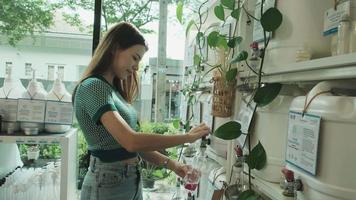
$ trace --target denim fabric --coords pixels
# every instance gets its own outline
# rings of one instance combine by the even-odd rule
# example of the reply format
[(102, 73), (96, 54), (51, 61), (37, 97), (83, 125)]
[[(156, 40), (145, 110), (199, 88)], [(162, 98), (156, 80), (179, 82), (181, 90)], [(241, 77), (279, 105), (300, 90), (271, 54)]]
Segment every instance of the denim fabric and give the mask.
[(97, 157), (91, 156), (90, 161), (90, 165), (87, 173), (84, 179), (81, 192), (81, 200), (142, 200), (142, 186), (138, 164), (129, 165), (121, 162), (120, 161), (116, 162), (108, 163), (101, 162)]

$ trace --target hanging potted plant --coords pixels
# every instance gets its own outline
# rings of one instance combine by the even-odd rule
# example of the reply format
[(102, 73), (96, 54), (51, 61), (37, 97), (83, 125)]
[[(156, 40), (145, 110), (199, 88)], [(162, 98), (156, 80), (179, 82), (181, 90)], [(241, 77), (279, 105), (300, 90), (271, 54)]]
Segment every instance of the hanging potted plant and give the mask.
[[(229, 12), (231, 17), (235, 19), (235, 27), (232, 36), (228, 36), (216, 31), (210, 32), (207, 37), (209, 47), (220, 53), (220, 63), (215, 65), (209, 64), (207, 60), (202, 59), (200, 42), (206, 33), (201, 29), (207, 18), (203, 19), (202, 8), (208, 1), (203, 2), (199, 8), (198, 13), (199, 19), (198, 23), (192, 20), (188, 23), (186, 33), (188, 33), (191, 27), (195, 26), (198, 32), (196, 38), (199, 49), (199, 54), (194, 55), (194, 63), (197, 76), (194, 78), (195, 82), (182, 91), (188, 98), (188, 105), (192, 104), (194, 97), (194, 93), (199, 87), (202, 78), (200, 75), (202, 66), (205, 65), (210, 67), (207, 73), (214, 71), (213, 79), (214, 83), (213, 95), (216, 95), (214, 108), (217, 112), (213, 112), (214, 116), (225, 117), (231, 116), (232, 112), (219, 112), (224, 104), (228, 107), (230, 102), (223, 100), (228, 96), (233, 100), (235, 94), (232, 95), (226, 92), (235, 87), (237, 79), (237, 66), (233, 66), (233, 64), (244, 62), (249, 69), (257, 75), (257, 81), (255, 89), (252, 93), (252, 99), (256, 104), (257, 107), (265, 106), (272, 102), (281, 89), (281, 84), (277, 83), (269, 84), (262, 83), (263, 70), (265, 55), (265, 50), (268, 46), (271, 37), (267, 37), (267, 35), (278, 29), (282, 22), (283, 17), (279, 10), (273, 7), (264, 11), (264, 4), (265, 0), (262, 0), (261, 7), (261, 18), (256, 18), (245, 9), (244, 5), (248, 0), (243, 1), (239, 0), (221, 0), (214, 8), (214, 13), (217, 18), (225, 23), (227, 17), (225, 13)], [(230, 121), (217, 128), (213, 134), (217, 137), (226, 140), (233, 140), (243, 135), (247, 135), (248, 149), (248, 155), (246, 155), (245, 160), (248, 167), (248, 189), (244, 191), (239, 191), (238, 199), (242, 200), (249, 199), (258, 199), (258, 194), (252, 189), (251, 178), (251, 170), (261, 170), (266, 164), (267, 156), (264, 147), (260, 142), (252, 148), (249, 131), (246, 133), (242, 133), (240, 123), (236, 121)], [(260, 23), (263, 29), (263, 48), (258, 52), (259, 65), (259, 69), (253, 69), (248, 62), (248, 53), (244, 50), (234, 51), (242, 41), (242, 37), (236, 35), (236, 29), (240, 16), (240, 12), (244, 12), (257, 23)], [(177, 18), (182, 24), (182, 17), (183, 3), (179, 2), (177, 8)], [(186, 126), (189, 125), (189, 120), (194, 117), (193, 113), (187, 121)]]

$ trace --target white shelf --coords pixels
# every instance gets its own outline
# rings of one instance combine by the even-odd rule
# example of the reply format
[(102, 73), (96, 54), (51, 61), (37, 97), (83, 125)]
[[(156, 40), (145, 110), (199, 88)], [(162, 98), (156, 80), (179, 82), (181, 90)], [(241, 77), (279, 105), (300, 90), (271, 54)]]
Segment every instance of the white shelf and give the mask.
[(279, 184), (277, 183), (273, 183), (265, 181), (256, 177), (255, 178), (251, 180), (251, 181), (254, 186), (254, 188), (273, 200), (293, 200), (293, 197), (287, 197), (282, 194), (283, 193), (283, 189), (281, 189)]
[[(263, 82), (289, 82), (312, 81), (328, 80), (339, 79), (347, 79), (356, 78), (356, 53), (349, 54), (343, 55), (312, 60), (303, 62), (293, 63), (283, 67), (278, 67), (266, 66), (264, 72), (265, 74), (262, 79)], [(248, 76), (246, 72), (243, 72), (241, 77), (244, 79), (247, 78), (255, 78), (255, 76)]]
[(60, 200), (72, 200), (77, 199), (77, 137), (77, 129), (72, 129), (66, 133), (60, 134), (50, 134), (46, 133), (35, 136), (27, 136), (22, 133), (11, 135), (0, 135), (0, 143), (6, 143), (29, 144), (59, 144), (61, 147), (61, 168), (60, 191)]
[(8, 143), (27, 144), (59, 144), (63, 141), (68, 137), (69, 137), (73, 134), (76, 133), (76, 129), (71, 129), (71, 130), (65, 133), (60, 134), (56, 134), (42, 133), (38, 135), (30, 136), (24, 135), (24, 133), (17, 133), (9, 135), (5, 134), (1, 134), (0, 137), (0, 143)]

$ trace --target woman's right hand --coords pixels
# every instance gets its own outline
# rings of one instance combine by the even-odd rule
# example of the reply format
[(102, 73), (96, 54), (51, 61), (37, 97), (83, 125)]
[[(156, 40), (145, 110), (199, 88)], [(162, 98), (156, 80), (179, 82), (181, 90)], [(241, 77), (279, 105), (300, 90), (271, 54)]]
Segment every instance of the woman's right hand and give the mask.
[(211, 131), (209, 127), (204, 123), (200, 124), (200, 125), (193, 128), (189, 131), (187, 135), (189, 138), (189, 142), (192, 143), (197, 140), (205, 136), (209, 135), (209, 134)]

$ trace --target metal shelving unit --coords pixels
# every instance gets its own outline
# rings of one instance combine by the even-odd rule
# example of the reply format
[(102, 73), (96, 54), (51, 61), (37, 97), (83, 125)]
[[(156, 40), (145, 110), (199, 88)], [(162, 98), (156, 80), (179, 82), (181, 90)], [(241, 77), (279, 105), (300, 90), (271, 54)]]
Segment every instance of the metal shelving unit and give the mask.
[(45, 133), (35, 136), (28, 136), (21, 134), (6, 135), (2, 134), (0, 136), (0, 143), (6, 143), (29, 144), (57, 144), (61, 146), (61, 168), (60, 191), (60, 200), (72, 200), (77, 199), (77, 137), (77, 129), (72, 129), (66, 133), (60, 134), (51, 134)]

